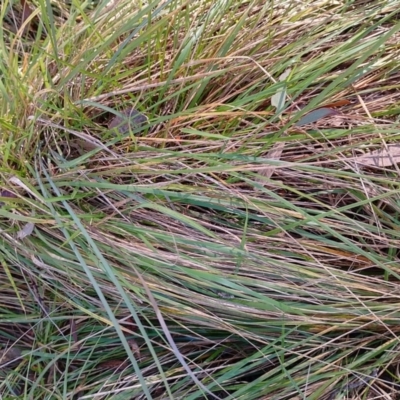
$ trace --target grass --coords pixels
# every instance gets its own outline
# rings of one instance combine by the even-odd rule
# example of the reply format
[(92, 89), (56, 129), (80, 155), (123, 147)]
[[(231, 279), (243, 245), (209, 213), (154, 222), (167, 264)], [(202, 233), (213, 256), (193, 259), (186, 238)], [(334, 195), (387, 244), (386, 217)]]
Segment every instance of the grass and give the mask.
[[(356, 157), (399, 141), (399, 1), (367, 1), (180, 1), (48, 2), (5, 1), (2, 10), (0, 53), (1, 203), (0, 396), (5, 399), (311, 399), (395, 399), (399, 389), (399, 242), (400, 187), (397, 164), (380, 168), (365, 167), (354, 161)], [(303, 124), (305, 115), (318, 107), (342, 101), (337, 114)], [(109, 127), (133, 108), (145, 116), (147, 121), (132, 120), (129, 129)], [(280, 92), (285, 101), (276, 109), (271, 99)], [(278, 79), (285, 71), (289, 75), (285, 81)]]

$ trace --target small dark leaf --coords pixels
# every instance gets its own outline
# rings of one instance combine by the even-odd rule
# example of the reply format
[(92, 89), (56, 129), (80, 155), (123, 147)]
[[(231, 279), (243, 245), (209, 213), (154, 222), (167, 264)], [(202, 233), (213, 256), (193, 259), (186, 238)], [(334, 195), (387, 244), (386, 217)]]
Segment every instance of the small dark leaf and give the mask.
[(306, 115), (301, 118), (295, 125), (296, 126), (301, 126), (309, 124), (317, 121), (325, 117), (333, 115), (337, 115), (340, 113), (339, 112), (333, 109), (327, 108), (321, 108), (312, 111)]
[(108, 125), (109, 129), (117, 129), (120, 134), (125, 134), (136, 129), (146, 122), (147, 122), (146, 116), (141, 113), (133, 108), (129, 108), (119, 111), (122, 117), (117, 115), (112, 119)]
[(26, 22), (27, 19), (31, 16), (33, 12), (28, 3), (26, 0), (21, 0), (21, 3), (23, 7), (22, 14), (22, 16), (21, 25)]
[(24, 225), (24, 226), (21, 230), (17, 232), (17, 238), (19, 239), (23, 239), (28, 236), (31, 235), (35, 226), (34, 223), (30, 222)]
[(19, 347), (13, 346), (14, 347), (0, 349), (0, 368), (3, 368), (5, 364), (6, 365), (14, 364), (19, 362), (22, 356), (21, 350)]
[[(0, 189), (0, 197), (7, 198), (17, 198), (17, 196), (13, 193), (10, 191), (6, 189)], [(4, 205), (5, 203), (1, 201), (0, 202), (0, 207)]]
[(17, 198), (17, 196), (13, 193), (10, 191), (6, 189), (0, 189), (0, 197)]

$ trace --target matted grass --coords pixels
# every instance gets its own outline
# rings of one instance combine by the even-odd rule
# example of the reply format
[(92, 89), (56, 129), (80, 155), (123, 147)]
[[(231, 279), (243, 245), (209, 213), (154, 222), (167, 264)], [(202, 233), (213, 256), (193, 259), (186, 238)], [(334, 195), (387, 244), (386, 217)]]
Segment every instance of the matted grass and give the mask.
[[(399, 141), (399, 1), (173, 1), (60, 2), (39, 1), (3, 3), (0, 60), (2, 202), (1, 215), (0, 392), (3, 399), (311, 399), (395, 399), (400, 387), (398, 375), (400, 357), (399, 230), (400, 188), (397, 165), (381, 168), (368, 168), (353, 161), (357, 156)], [(298, 121), (310, 111), (340, 101), (339, 113), (305, 126)], [(125, 129), (111, 129), (115, 117), (122, 118), (132, 107), (147, 117)], [(270, 99), (281, 90), (287, 95), (279, 113)], [(289, 73), (286, 82), (278, 79), (285, 71)]]

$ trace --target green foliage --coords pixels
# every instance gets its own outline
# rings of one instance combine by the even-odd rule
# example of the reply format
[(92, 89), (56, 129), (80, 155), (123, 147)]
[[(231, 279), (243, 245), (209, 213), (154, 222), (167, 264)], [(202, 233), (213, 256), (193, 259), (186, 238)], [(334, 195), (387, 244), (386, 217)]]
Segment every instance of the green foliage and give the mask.
[[(52, 2), (41, 0), (34, 2), (6, 2), (2, 8), (0, 52), (0, 171), (2, 182), (0, 197), (0, 269), (2, 294), (0, 304), (0, 397), (5, 398), (49, 399), (326, 399), (389, 394), (388, 384), (399, 389), (398, 300), (399, 189), (397, 164), (389, 168), (364, 168), (353, 161), (357, 155), (398, 142), (399, 3), (380, 0), (370, 2), (262, 1), (180, 1)], [(115, 130), (115, 118), (129, 117), (132, 110), (140, 122), (126, 121)], [(337, 100), (345, 105), (333, 111)], [(285, 82), (278, 80), (288, 70)]]

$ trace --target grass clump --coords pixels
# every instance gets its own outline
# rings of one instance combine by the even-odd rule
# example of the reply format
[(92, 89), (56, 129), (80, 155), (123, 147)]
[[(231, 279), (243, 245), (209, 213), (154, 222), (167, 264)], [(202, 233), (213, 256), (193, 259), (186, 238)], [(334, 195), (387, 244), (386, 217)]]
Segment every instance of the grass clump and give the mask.
[[(354, 160), (363, 154), (398, 143), (399, 1), (324, 1), (181, 1), (45, 2), (6, 2), (2, 10), (1, 61), (1, 221), (0, 392), (3, 398), (52, 399), (280, 399), (393, 398), (399, 390), (398, 294), (399, 194), (397, 162), (381, 167), (364, 166)], [(304, 116), (324, 105), (329, 114), (305, 124)]]

